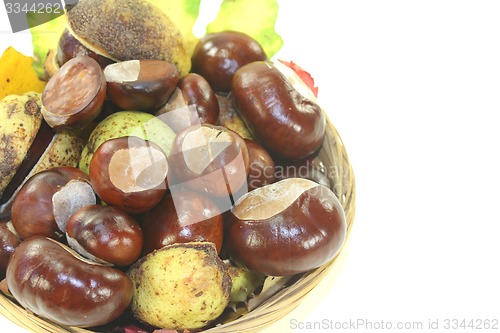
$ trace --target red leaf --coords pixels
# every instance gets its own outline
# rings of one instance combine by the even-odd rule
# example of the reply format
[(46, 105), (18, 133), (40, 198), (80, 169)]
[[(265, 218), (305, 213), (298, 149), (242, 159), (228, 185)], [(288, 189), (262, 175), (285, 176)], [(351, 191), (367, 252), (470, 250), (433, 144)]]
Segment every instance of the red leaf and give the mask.
[(125, 327), (123, 327), (124, 331), (124, 333), (148, 333), (148, 332), (134, 325), (129, 325)]
[(314, 82), (314, 80), (310, 73), (306, 71), (301, 67), (292, 61), (288, 62), (283, 60), (277, 60), (279, 61), (288, 67), (295, 71), (295, 72), (304, 82), (311, 90), (317, 98), (318, 91), (318, 87), (315, 87)]

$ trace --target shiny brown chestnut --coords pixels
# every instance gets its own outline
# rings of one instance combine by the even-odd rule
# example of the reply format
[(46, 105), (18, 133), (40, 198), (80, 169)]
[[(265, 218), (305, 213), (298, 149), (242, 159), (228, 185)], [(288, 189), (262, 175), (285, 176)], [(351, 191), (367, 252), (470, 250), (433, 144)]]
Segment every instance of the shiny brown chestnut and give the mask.
[(4, 278), (9, 260), (16, 247), (21, 243), (21, 240), (9, 222), (0, 222), (0, 281)]
[(203, 194), (183, 189), (166, 196), (162, 200), (158, 205), (148, 212), (141, 223), (145, 241), (143, 251), (143, 256), (155, 250), (174, 243), (199, 242), (210, 242), (214, 243), (218, 254), (221, 250), (223, 239), (223, 220), (221, 212), (216, 204), (207, 196)]
[(267, 60), (267, 56), (259, 43), (253, 38), (245, 33), (234, 31), (223, 31), (205, 35), (200, 40), (193, 53), (192, 60), (192, 71), (201, 75), (207, 80), (216, 92), (227, 93), (231, 90), (231, 81), (234, 74), (240, 67), (251, 62)]
[(250, 163), (248, 175), (248, 187), (249, 191), (254, 189), (260, 187), (273, 183), (276, 179), (275, 174), (275, 164), (270, 154), (261, 145), (254, 141), (249, 139), (245, 139), (246, 144), (249, 152), (249, 159)]
[(238, 200), (232, 210), (227, 216), (225, 237), (230, 258), (239, 265), (247, 269), (267, 275), (275, 276), (290, 275), (311, 270), (325, 264), (336, 256), (343, 245), (346, 235), (346, 221), (343, 209), (335, 194), (328, 188), (306, 179), (298, 178), (290, 178), (253, 190)]
[(143, 233), (140, 226), (136, 220), (132, 217), (116, 207), (99, 205), (98, 204), (84, 207), (76, 211), (68, 220), (66, 229), (66, 233), (68, 245), (81, 255), (97, 262), (117, 266), (128, 266), (137, 260), (140, 256), (143, 244)]
[(181, 79), (179, 86), (185, 101), (186, 101), (187, 105), (195, 105), (200, 121), (200, 123), (206, 123), (215, 124), (218, 118), (219, 112), (219, 106), (217, 98), (214, 92), (205, 78), (195, 73), (190, 73)]
[(262, 62), (255, 62), (244, 66), (235, 73), (232, 83), (232, 97), (237, 110), (251, 132), (260, 143), (274, 154), (290, 159), (302, 159), (312, 154), (319, 149), (323, 142), (325, 136), (326, 118), (313, 93), (297, 75), (293, 70), (280, 63)]
[(134, 136), (126, 136), (108, 140), (101, 144), (94, 154), (90, 162), (89, 175), (91, 183), (97, 195), (108, 204), (116, 206), (128, 213), (143, 213), (154, 207), (159, 202), (166, 192), (167, 188), (166, 180), (169, 167), (166, 155), (161, 147), (154, 143)]
[[(216, 124), (219, 116), (219, 104), (216, 96), (206, 79), (195, 73), (189, 73), (180, 80), (177, 88), (165, 106), (159, 110), (156, 114), (158, 116), (177, 132), (191, 125), (207, 123)], [(192, 109), (187, 107), (192, 105)]]
[(42, 114), (48, 125), (57, 130), (60, 129), (82, 129), (90, 123), (99, 115), (106, 96), (106, 82), (103, 71), (98, 63), (93, 59), (87, 56), (77, 56), (64, 64), (50, 79), (47, 83), (42, 95)]
[(107, 58), (92, 51), (86, 47), (79, 41), (74, 37), (68, 29), (65, 29), (61, 35), (59, 39), (57, 51), (56, 55), (57, 65), (61, 66), (70, 60), (78, 56), (88, 56), (92, 58), (97, 61), (103, 70), (106, 66), (115, 62), (111, 59)]
[(249, 165), (249, 156), (245, 141), (237, 134), (224, 127), (207, 124), (191, 126), (179, 133), (174, 140), (169, 160), (172, 172), (169, 176), (169, 184), (181, 185), (188, 188), (218, 197), (226, 197), (238, 195), (242, 188), (246, 189), (246, 182)]
[(332, 187), (332, 182), (328, 175), (333, 173), (337, 170), (330, 169), (334, 166), (326, 165), (316, 153), (304, 159), (298, 160), (291, 160), (275, 158), (275, 173), (276, 179), (281, 180), (287, 178), (305, 178), (316, 182), (330, 188)]
[(49, 237), (55, 239), (60, 239), (63, 237), (67, 220), (72, 213), (81, 207), (96, 203), (96, 198), (87, 174), (75, 167), (54, 167), (36, 174), (28, 179), (23, 185), (15, 197), (13, 201), (11, 212), (11, 217), (12, 225), (19, 234), (22, 239), (26, 239), (32, 236), (39, 235)]
[(90, 327), (107, 324), (120, 316), (127, 308), (131, 301), (133, 293), (131, 279), (124, 273), (116, 269), (100, 265), (86, 260), (67, 247), (53, 240), (38, 235), (22, 242), (16, 249), (12, 255), (7, 270), (6, 277), (8, 288), (20, 305), (39, 316), (61, 325), (81, 327)]
[(136, 110), (153, 112), (165, 105), (176, 88), (179, 81), (179, 74), (177, 68), (172, 64), (166, 61), (160, 60), (144, 59), (142, 60), (130, 60), (116, 63), (108, 66), (104, 69), (104, 73), (107, 83), (107, 95), (110, 100), (119, 107), (125, 110)]

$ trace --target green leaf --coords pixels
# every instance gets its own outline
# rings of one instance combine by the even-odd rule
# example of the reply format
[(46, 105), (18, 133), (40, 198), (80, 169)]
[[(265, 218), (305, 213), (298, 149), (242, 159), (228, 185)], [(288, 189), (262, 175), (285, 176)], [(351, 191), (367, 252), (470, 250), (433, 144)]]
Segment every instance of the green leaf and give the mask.
[(277, 0), (223, 0), (220, 10), (216, 19), (207, 26), (207, 33), (211, 33), (226, 30), (234, 30), (246, 33), (258, 41), (261, 45), (270, 59), (283, 45), (283, 41), (281, 37), (275, 30), (275, 24), (277, 19), (279, 7)]
[(194, 48), (198, 42), (198, 38), (195, 37), (193, 33), (193, 27), (199, 15), (200, 4), (201, 0), (147, 0), (162, 10), (172, 21), (179, 29), (184, 39), (184, 44), (187, 52), (191, 55)]
[(54, 19), (48, 20), (50, 19), (44, 18), (47, 23), (39, 24), (39, 21), (41, 17), (39, 13), (27, 12), (27, 19), (32, 36), (33, 54), (34, 61), (33, 62), (33, 67), (40, 79), (44, 77), (44, 62), (48, 52), (51, 49), (57, 49), (58, 45), (59, 39), (66, 27), (66, 15), (58, 16), (54, 14)]

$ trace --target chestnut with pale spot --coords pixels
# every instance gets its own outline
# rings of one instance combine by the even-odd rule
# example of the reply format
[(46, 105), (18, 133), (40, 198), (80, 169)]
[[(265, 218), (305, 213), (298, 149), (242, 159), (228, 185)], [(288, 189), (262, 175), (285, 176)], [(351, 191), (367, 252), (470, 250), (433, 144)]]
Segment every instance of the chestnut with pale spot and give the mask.
[(234, 132), (224, 127), (206, 124), (190, 126), (178, 134), (174, 140), (169, 160), (172, 170), (172, 177), (168, 179), (175, 184), (218, 197), (240, 196), (242, 191), (247, 192), (246, 184), (249, 165), (249, 155), (244, 139)]
[(276, 276), (290, 275), (305, 272), (318, 267), (332, 260), (339, 252), (345, 240), (347, 228), (344, 212), (339, 201), (333, 192), (328, 188), (306, 179), (298, 178), (290, 178), (253, 190), (238, 200), (232, 210), (227, 216), (225, 237), (230, 258), (239, 265), (247, 269), (267, 275)]
[(146, 111), (151, 113), (156, 111), (160, 108), (165, 105), (175, 90), (179, 81), (179, 74), (177, 68), (172, 64), (166, 61), (149, 59), (151, 60), (133, 60), (125, 61), (110, 65), (105, 68), (104, 73), (107, 84), (107, 96), (117, 106), (125, 110), (133, 110)]
[(63, 238), (67, 220), (72, 213), (81, 207), (96, 203), (96, 196), (90, 184), (88, 175), (74, 167), (54, 167), (35, 174), (25, 182), (13, 200), (11, 212), (11, 220), (14, 227), (23, 240), (33, 236), (40, 235), (58, 240)]
[(150, 141), (131, 136), (125, 136), (108, 140), (101, 144), (92, 157), (89, 170), (90, 181), (97, 195), (108, 204), (116, 206), (128, 213), (143, 213), (154, 207), (161, 199), (167, 191), (167, 176), (169, 168), (167, 157), (161, 147)]

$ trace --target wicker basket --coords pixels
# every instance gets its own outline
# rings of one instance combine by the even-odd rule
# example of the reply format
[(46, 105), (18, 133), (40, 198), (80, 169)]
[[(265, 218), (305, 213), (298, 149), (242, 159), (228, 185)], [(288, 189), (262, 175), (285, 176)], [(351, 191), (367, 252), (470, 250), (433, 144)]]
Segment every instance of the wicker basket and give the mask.
[[(295, 277), (292, 282), (286, 285), (256, 308), (236, 319), (206, 330), (204, 332), (217, 333), (242, 332), (255, 332), (285, 316), (300, 304), (301, 300), (317, 285), (336, 263), (336, 258), (332, 261), (314, 270)], [(355, 181), (352, 168), (342, 141), (337, 131), (328, 119), (326, 139), (321, 150), (315, 159), (319, 167), (332, 184), (332, 188), (343, 205), (347, 221), (347, 236), (349, 237), (352, 228), (355, 210)], [(94, 332), (85, 329), (59, 326), (38, 317), (19, 306), (16, 302), (0, 293), (0, 313), (8, 319), (20, 326), (36, 333), (66, 333), (70, 332), (87, 333)]]

